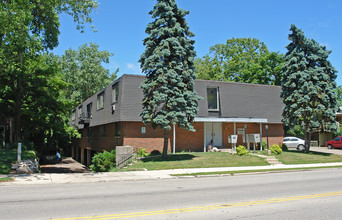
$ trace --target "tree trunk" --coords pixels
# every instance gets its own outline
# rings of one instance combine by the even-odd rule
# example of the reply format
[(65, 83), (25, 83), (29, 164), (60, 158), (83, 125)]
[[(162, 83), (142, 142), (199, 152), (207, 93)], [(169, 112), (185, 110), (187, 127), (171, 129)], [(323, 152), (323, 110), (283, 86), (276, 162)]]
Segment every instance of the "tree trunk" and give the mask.
[(308, 141), (307, 139), (308, 143), (306, 149), (306, 153), (309, 153), (310, 152), (311, 138), (311, 132), (308, 133), (308, 139), (307, 137)]
[(163, 148), (162, 159), (165, 160), (167, 159), (168, 147), (168, 146), (169, 130), (165, 129), (164, 130), (164, 144)]

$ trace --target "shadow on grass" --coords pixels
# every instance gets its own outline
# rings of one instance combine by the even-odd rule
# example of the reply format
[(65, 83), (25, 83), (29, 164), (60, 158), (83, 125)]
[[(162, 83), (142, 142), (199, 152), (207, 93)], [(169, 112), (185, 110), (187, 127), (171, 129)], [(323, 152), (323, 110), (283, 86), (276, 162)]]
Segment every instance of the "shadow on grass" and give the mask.
[(325, 156), (329, 156), (333, 155), (331, 153), (327, 153), (321, 152), (311, 151), (307, 154), (307, 153), (304, 152), (306, 151), (291, 150), (287, 150), (289, 151), (285, 151), (283, 152), (288, 152), (293, 153), (306, 155), (316, 155)]
[(166, 160), (163, 160), (161, 155), (156, 156), (152, 156), (145, 158), (141, 159), (142, 162), (156, 162), (161, 161), (159, 162), (166, 161), (178, 161), (187, 160), (191, 160), (196, 157), (196, 156), (189, 154), (178, 154), (174, 155), (168, 155)]

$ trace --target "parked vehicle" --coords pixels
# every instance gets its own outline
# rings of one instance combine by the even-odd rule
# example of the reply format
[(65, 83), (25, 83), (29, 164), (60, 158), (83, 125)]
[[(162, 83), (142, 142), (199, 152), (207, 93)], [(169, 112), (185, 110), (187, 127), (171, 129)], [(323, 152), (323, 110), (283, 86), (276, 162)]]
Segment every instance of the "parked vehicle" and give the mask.
[(295, 137), (284, 137), (283, 139), (283, 143), (289, 148), (296, 148), (297, 150), (304, 151), (305, 149), (305, 141), (299, 138)]
[(329, 149), (340, 148), (342, 148), (342, 136), (338, 136), (334, 138), (334, 139), (327, 141), (325, 146)]

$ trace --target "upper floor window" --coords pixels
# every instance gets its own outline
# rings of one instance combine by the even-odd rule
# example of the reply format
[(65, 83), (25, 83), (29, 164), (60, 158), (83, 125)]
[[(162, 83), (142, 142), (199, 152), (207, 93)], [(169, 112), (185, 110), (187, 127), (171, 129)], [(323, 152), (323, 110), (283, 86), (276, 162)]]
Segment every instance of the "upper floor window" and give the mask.
[(118, 88), (118, 84), (114, 84), (116, 85), (113, 85), (112, 90), (112, 103), (118, 102), (118, 96), (119, 92)]
[(87, 117), (90, 118), (91, 118), (92, 114), (92, 103), (89, 103), (87, 106)]
[(207, 96), (208, 108), (209, 112), (210, 110), (217, 111), (219, 110), (219, 103), (218, 88), (216, 87), (212, 87), (214, 88), (207, 88)]
[(97, 110), (103, 109), (104, 107), (104, 92), (100, 93), (97, 97)]
[(82, 116), (83, 110), (81, 105), (78, 109), (78, 118), (81, 118)]

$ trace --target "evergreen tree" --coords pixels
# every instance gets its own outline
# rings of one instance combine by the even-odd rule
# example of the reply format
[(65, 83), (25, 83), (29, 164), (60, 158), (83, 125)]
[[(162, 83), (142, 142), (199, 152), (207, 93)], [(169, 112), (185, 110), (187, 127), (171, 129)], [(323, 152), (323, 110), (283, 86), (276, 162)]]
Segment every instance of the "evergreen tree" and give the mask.
[(164, 136), (163, 159), (166, 159), (167, 153), (169, 133), (172, 123), (188, 130), (195, 131), (191, 123), (196, 115), (198, 108), (197, 102), (200, 98), (194, 90), (193, 85), (195, 79), (194, 68), (194, 61), (195, 53), (193, 45), (195, 41), (188, 38), (195, 36), (190, 30), (184, 18), (189, 12), (178, 8), (175, 0), (158, 0), (154, 8), (150, 13), (154, 21), (148, 24), (145, 32), (149, 35), (144, 40), (145, 51), (141, 56), (140, 60), (142, 71), (146, 74), (146, 78), (140, 87), (143, 89), (144, 98), (142, 102), (143, 108), (141, 115), (143, 123), (147, 124), (151, 124), (153, 128), (160, 128), (164, 130)]
[(316, 130), (322, 130), (330, 132), (336, 131), (337, 127), (336, 122), (335, 115), (337, 108), (337, 97), (335, 91), (336, 85), (335, 81), (337, 71), (327, 59), (331, 51), (326, 50), (326, 47), (319, 45), (315, 40), (306, 38), (302, 30), (298, 29), (295, 25), (292, 25), (290, 30), (293, 32), (289, 36), (290, 44), (286, 47), (288, 51), (285, 56), (285, 63), (283, 67), (282, 89), (281, 96), (285, 105), (283, 112), (283, 123), (287, 126), (292, 127), (299, 124), (304, 130), (304, 135), (306, 150), (307, 154), (310, 149), (311, 134)]

